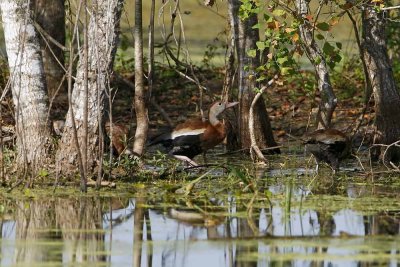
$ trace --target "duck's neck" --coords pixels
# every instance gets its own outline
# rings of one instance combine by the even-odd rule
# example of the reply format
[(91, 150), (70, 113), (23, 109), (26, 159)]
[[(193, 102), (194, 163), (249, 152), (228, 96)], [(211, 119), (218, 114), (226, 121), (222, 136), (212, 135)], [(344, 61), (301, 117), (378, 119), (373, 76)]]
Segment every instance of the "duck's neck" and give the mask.
[(218, 120), (217, 115), (212, 112), (210, 112), (209, 115), (209, 121), (211, 125), (216, 126), (221, 123), (219, 119)]

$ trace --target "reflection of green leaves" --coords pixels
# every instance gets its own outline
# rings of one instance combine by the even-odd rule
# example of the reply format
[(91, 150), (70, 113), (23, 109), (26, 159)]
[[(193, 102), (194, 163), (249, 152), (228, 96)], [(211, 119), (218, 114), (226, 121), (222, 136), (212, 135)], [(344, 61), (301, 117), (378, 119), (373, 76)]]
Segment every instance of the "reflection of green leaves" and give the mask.
[(234, 167), (232, 167), (230, 172), (229, 176), (237, 178), (243, 182), (243, 183), (247, 185), (250, 184), (250, 180), (246, 173), (245, 173), (239, 169)]

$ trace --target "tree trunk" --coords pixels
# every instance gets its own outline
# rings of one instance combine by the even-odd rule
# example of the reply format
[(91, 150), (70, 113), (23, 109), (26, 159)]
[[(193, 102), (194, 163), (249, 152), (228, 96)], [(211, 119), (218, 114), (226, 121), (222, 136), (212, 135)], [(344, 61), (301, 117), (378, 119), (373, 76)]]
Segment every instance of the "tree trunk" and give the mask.
[(64, 0), (34, 0), (33, 2), (35, 13), (35, 19), (36, 21), (44, 32), (39, 39), (42, 53), (44, 69), (46, 80), (48, 95), (50, 99), (53, 110), (57, 110), (57, 108), (66, 106), (67, 96), (66, 84), (64, 76), (64, 53), (63, 49), (50, 40), (47, 35), (64, 47), (65, 43), (65, 15)]
[[(395, 83), (393, 72), (388, 55), (386, 41), (384, 12), (377, 12), (372, 4), (365, 4), (362, 15), (363, 33), (362, 37), (364, 56), (366, 63), (375, 101), (375, 105), (376, 119), (375, 118), (376, 131), (374, 139), (374, 144), (380, 144), (389, 145), (399, 140), (400, 136), (400, 96)], [(386, 149), (385, 147), (376, 147), (372, 153), (375, 159), (380, 155), (385, 162), (389, 161), (400, 162), (400, 148), (393, 146), (387, 150), (384, 159), (382, 157)]]
[(1, 5), (2, 17), (8, 60), (10, 71), (10, 80), (15, 110), (15, 114), (17, 141), (17, 155), (16, 163), (21, 166), (27, 167), (31, 170), (36, 171), (40, 168), (44, 167), (49, 157), (49, 151), (51, 143), (51, 138), (50, 125), (47, 117), (48, 113), (48, 101), (46, 90), (43, 67), (38, 38), (30, 16), (29, 1), (15, 0), (2, 0)]
[(99, 123), (99, 114), (103, 115), (105, 106), (105, 91), (109, 83), (110, 75), (112, 70), (119, 30), (119, 22), (123, 4), (123, 0), (115, 0), (111, 1), (103, 0), (99, 0), (91, 6), (88, 33), (88, 55), (87, 74), (88, 79), (87, 84), (88, 88), (87, 111), (87, 140), (85, 140), (86, 133), (84, 128), (85, 106), (85, 83), (84, 79), (85, 75), (85, 59), (80, 57), (77, 69), (77, 76), (72, 95), (71, 104), (73, 111), (73, 119), (71, 110), (69, 110), (67, 116), (63, 134), (56, 156), (57, 171), (65, 175), (75, 173), (78, 162), (78, 151), (74, 142), (74, 130), (72, 119), (75, 121), (79, 148), (85, 147), (87, 143), (87, 162), (86, 166), (87, 175), (94, 175), (96, 165), (99, 159)]
[(135, 91), (134, 104), (136, 116), (137, 124), (134, 143), (133, 150), (138, 156), (143, 154), (147, 136), (148, 126), (148, 116), (147, 103), (148, 97), (146, 94), (144, 87), (144, 82), (143, 75), (144, 77), (143, 64), (143, 44), (142, 21), (142, 0), (135, 0), (135, 15), (134, 38), (135, 64)]
[[(248, 56), (246, 52), (252, 49), (256, 49), (256, 42), (259, 41), (259, 30), (251, 28), (259, 22), (255, 13), (244, 21), (239, 19), (238, 14), (239, 13), (240, 1), (236, 0), (229, 0), (230, 17), (232, 33), (235, 37), (236, 48), (238, 60), (239, 76), (239, 123), (239, 143), (241, 148), (251, 148), (251, 141), (249, 133), (249, 112), (252, 101), (255, 95), (254, 88), (258, 86), (256, 79), (256, 69), (260, 64), (259, 54), (254, 58)], [(270, 121), (266, 109), (264, 101), (257, 101), (254, 110), (254, 134), (260, 148), (272, 147), (277, 146), (273, 136)], [(279, 149), (277, 149), (270, 152), (279, 152)]]
[(302, 18), (302, 23), (299, 27), (300, 37), (302, 39), (304, 48), (307, 56), (314, 67), (317, 79), (318, 87), (322, 100), (319, 104), (317, 119), (318, 129), (330, 128), (333, 113), (337, 105), (337, 99), (333, 91), (327, 66), (325, 57), (315, 41), (313, 31), (313, 27), (307, 18), (309, 7), (308, 5), (309, 1), (305, 0), (296, 0), (296, 6), (298, 15)]

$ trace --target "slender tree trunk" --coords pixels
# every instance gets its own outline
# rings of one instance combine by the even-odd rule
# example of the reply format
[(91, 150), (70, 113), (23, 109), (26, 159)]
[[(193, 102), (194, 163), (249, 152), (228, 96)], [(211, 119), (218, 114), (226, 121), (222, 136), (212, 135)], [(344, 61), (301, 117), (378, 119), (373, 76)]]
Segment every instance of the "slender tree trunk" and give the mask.
[(30, 16), (29, 0), (1, 0), (2, 19), (10, 72), (10, 81), (15, 109), (15, 115), (17, 139), (17, 149), (18, 155), (16, 161), (17, 165), (28, 167), (34, 171), (44, 167), (49, 157), (49, 152), (51, 141), (50, 125), (47, 117), (48, 113), (48, 101), (42, 61), (39, 43), (33, 22)]
[(147, 137), (148, 125), (148, 114), (147, 103), (148, 97), (144, 88), (144, 84), (143, 57), (143, 44), (142, 21), (142, 0), (135, 0), (135, 15), (134, 38), (135, 64), (135, 91), (134, 104), (137, 122), (133, 151), (138, 155), (142, 155), (144, 151), (145, 146)]
[[(33, 2), (35, 13), (35, 20), (44, 32), (39, 39), (41, 48), (46, 79), (48, 95), (50, 99), (53, 110), (56, 110), (63, 106), (59, 104), (66, 104), (67, 95), (64, 66), (64, 51), (59, 45), (65, 46), (65, 13), (64, 0), (34, 0)], [(55, 40), (59, 44), (54, 44)]]
[[(377, 12), (373, 4), (366, 4), (363, 9), (362, 18), (363, 30), (362, 41), (364, 56), (366, 63), (375, 101), (375, 107), (376, 117), (375, 121), (376, 129), (376, 133), (374, 139), (374, 144), (380, 144), (389, 145), (399, 140), (400, 136), (400, 96), (395, 82), (392, 67), (388, 55), (385, 30), (385, 12)], [(400, 148), (393, 146), (386, 151), (384, 161), (400, 162)], [(380, 155), (382, 156), (386, 149), (384, 148), (376, 147), (373, 152), (374, 159)]]
[[(236, 49), (238, 57), (239, 79), (239, 100), (240, 104), (239, 109), (239, 136), (241, 148), (251, 148), (251, 139), (249, 133), (249, 112), (252, 101), (255, 95), (254, 88), (258, 86), (256, 79), (256, 69), (260, 63), (259, 56), (254, 57), (249, 57), (246, 52), (256, 48), (256, 42), (259, 41), (259, 30), (252, 27), (258, 23), (257, 16), (254, 14), (244, 21), (239, 19), (238, 15), (240, 4), (240, 0), (229, 0), (230, 17), (232, 33), (235, 37)], [(273, 147), (277, 145), (274, 139), (270, 122), (264, 101), (257, 101), (254, 107), (254, 134), (260, 148)], [(273, 152), (278, 152), (278, 149)]]
[(321, 50), (315, 41), (313, 33), (313, 27), (307, 18), (309, 7), (309, 1), (305, 0), (296, 0), (296, 6), (298, 15), (303, 19), (299, 27), (300, 37), (302, 39), (304, 48), (307, 56), (314, 67), (317, 79), (318, 87), (322, 100), (319, 106), (317, 120), (318, 128), (330, 128), (332, 116), (337, 104), (337, 99), (333, 91), (331, 83), (328, 69), (325, 58)]
[[(79, 144), (79, 148), (85, 147), (86, 143), (87, 153), (87, 175), (93, 175), (99, 159), (99, 118), (98, 114), (103, 114), (105, 106), (105, 91), (109, 83), (110, 75), (112, 70), (118, 37), (120, 16), (123, 4), (123, 0), (115, 0), (111, 1), (103, 0), (99, 0), (91, 5), (88, 35), (88, 54), (87, 75), (88, 79), (87, 84), (88, 88), (87, 111), (87, 141), (85, 137), (86, 133), (84, 125), (84, 120), (86, 107), (85, 90), (85, 60), (82, 56), (78, 61), (77, 76), (72, 95), (72, 103), (71, 108), (68, 112), (63, 134), (56, 157), (57, 170), (63, 174), (67, 175), (76, 172), (76, 168), (78, 161), (78, 151), (74, 142), (74, 129), (72, 121), (73, 119), (75, 122)], [(83, 50), (79, 55), (83, 56)], [(73, 116), (71, 116), (73, 110)]]

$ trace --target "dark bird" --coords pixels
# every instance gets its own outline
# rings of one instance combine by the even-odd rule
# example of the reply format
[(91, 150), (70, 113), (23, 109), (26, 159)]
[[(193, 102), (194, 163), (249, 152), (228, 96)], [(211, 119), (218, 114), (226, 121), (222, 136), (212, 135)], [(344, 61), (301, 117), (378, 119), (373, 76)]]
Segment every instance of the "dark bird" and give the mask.
[(342, 159), (349, 155), (350, 151), (350, 144), (349, 140), (346, 135), (342, 132), (336, 129), (319, 129), (305, 136), (304, 142), (306, 145), (306, 150), (313, 154), (316, 160), (317, 164), (316, 171), (318, 172), (319, 163), (322, 161), (327, 163), (330, 165), (334, 172), (338, 171), (340, 162)]
[(214, 147), (223, 141), (226, 136), (226, 131), (224, 123), (219, 120), (218, 116), (228, 108), (232, 107), (238, 104), (238, 102), (225, 103), (223, 102), (217, 102), (212, 104), (209, 110), (208, 121), (204, 121), (201, 119), (192, 119), (178, 125), (171, 131), (156, 136), (150, 141), (149, 146), (161, 144), (165, 147), (169, 154), (176, 158), (187, 162), (193, 166), (197, 166), (197, 163), (193, 161), (194, 157)]

